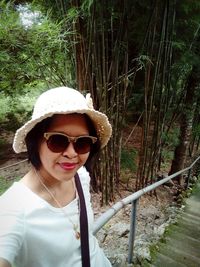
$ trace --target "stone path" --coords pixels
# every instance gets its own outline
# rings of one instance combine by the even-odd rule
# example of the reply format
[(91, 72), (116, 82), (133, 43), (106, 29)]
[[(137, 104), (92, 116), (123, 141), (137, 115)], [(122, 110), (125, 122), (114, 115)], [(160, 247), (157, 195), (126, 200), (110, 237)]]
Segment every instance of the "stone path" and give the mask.
[(152, 263), (147, 266), (154, 267), (200, 267), (200, 181), (196, 186), (190, 198), (187, 199), (185, 208), (176, 224), (169, 227), (169, 231), (166, 235), (166, 242), (160, 243), (158, 253), (156, 254)]

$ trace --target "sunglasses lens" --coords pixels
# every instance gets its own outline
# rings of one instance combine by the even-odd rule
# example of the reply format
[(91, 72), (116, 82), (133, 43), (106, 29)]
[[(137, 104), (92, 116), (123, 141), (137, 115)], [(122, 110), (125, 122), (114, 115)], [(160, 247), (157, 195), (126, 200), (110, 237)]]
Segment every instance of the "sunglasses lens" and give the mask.
[(91, 149), (91, 147), (93, 143), (91, 138), (87, 137), (81, 137), (79, 138), (78, 138), (74, 144), (74, 149), (75, 149), (77, 153), (81, 154), (88, 153)]
[(59, 153), (65, 150), (69, 144), (67, 137), (61, 135), (55, 134), (56, 135), (51, 135), (47, 141), (47, 145), (48, 147), (52, 152)]

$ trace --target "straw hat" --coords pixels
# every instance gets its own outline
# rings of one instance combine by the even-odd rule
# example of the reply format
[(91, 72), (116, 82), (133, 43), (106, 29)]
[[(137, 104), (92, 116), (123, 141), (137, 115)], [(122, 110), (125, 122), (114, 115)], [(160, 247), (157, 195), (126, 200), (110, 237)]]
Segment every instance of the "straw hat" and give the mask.
[(102, 149), (108, 142), (111, 136), (112, 130), (111, 126), (106, 115), (94, 109), (92, 100), (89, 93), (86, 95), (86, 99), (79, 91), (66, 87), (57, 87), (49, 90), (41, 94), (37, 100), (35, 104), (32, 116), (32, 119), (27, 122), (20, 128), (16, 132), (13, 143), (13, 148), (16, 153), (24, 152), (27, 151), (25, 140), (26, 135), (33, 129), (35, 125), (48, 117), (50, 117), (55, 114), (69, 114), (74, 113), (87, 114), (92, 121), (94, 125), (99, 139), (101, 144)]

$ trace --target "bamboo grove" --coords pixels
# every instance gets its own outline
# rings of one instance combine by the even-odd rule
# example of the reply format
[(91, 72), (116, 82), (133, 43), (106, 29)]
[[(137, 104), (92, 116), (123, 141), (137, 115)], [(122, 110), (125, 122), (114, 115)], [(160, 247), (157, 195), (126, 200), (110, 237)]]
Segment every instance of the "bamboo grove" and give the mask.
[[(136, 181), (134, 190), (141, 188), (154, 181), (160, 170), (165, 157), (166, 149), (174, 154), (169, 174), (173, 173), (183, 168), (189, 158), (198, 153), (199, 145), (199, 105), (200, 101), (199, 86), (199, 55), (200, 3), (196, 0), (171, 1), (145, 0), (140, 1), (124, 0), (99, 1), (95, 0), (61, 0), (49, 1), (14, 1), (15, 5), (30, 3), (52, 19), (56, 23), (62, 23), (62, 33), (66, 47), (63, 51), (63, 56), (73, 67), (67, 69), (72, 80), (63, 79), (59, 84), (73, 84), (81, 91), (90, 92), (94, 100), (95, 107), (108, 115), (113, 127), (113, 133), (111, 141), (98, 157), (92, 180), (94, 190), (102, 192), (102, 204), (113, 200), (120, 181), (120, 166), (121, 152), (126, 143), (123, 136), (125, 127), (131, 122), (137, 122), (141, 129), (138, 167), (135, 176)], [(179, 177), (179, 184), (184, 183), (183, 177)]]

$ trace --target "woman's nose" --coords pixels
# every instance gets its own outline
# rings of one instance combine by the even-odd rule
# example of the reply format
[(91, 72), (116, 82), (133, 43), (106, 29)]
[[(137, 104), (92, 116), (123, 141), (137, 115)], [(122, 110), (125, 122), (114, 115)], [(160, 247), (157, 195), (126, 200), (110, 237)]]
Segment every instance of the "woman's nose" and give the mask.
[(65, 150), (64, 149), (63, 156), (70, 158), (73, 158), (77, 156), (79, 154), (75, 151), (73, 143), (71, 141)]

